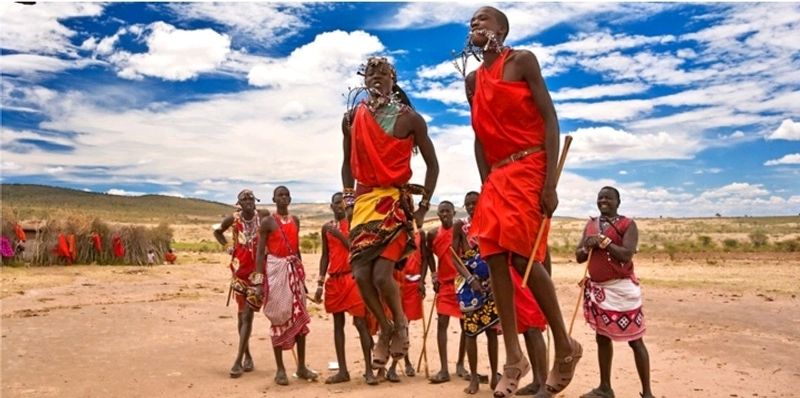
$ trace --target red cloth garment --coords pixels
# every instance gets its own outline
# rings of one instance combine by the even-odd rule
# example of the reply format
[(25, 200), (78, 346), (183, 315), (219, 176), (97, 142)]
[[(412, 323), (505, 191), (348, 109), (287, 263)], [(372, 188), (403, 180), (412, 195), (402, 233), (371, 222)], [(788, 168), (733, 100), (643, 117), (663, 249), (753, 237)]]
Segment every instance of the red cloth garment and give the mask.
[(421, 248), (421, 236), (417, 232), (415, 239), (417, 249), (408, 257), (402, 271), (395, 271), (395, 277), (398, 281), (400, 289), (404, 313), (410, 321), (422, 319), (423, 313), (423, 298), (419, 291), (421, 280), (422, 263)]
[(267, 246), (269, 254), (278, 257), (285, 257), (291, 255), (297, 255), (299, 252), (299, 229), (292, 216), (287, 216), (284, 218), (276, 213), (273, 216), (280, 230), (273, 231), (268, 237)]
[(24, 230), (21, 226), (20, 224), (16, 223), (14, 225), (15, 236), (16, 235), (18, 241), (25, 242), (26, 240), (26, 235)]
[(174, 253), (170, 252), (166, 252), (168, 253), (165, 253), (165, 261), (169, 264), (173, 264), (176, 262), (177, 258), (177, 257)]
[(125, 248), (121, 238), (117, 235), (112, 238), (112, 244), (113, 248), (114, 256), (118, 258), (124, 257), (125, 253)]
[(97, 233), (93, 233), (91, 236), (91, 241), (92, 239), (93, 246), (98, 253), (102, 253), (102, 249), (103, 249), (101, 236)]
[[(617, 260), (612, 258), (606, 249), (595, 247), (592, 251), (592, 255), (589, 261), (588, 269), (591, 279), (596, 282), (605, 282), (614, 279), (623, 279), (630, 278), (635, 281), (634, 266), (632, 259), (627, 263), (623, 264)], [(621, 246), (623, 243), (623, 238), (625, 233), (631, 224), (631, 219), (620, 215), (613, 223), (613, 227), (609, 226), (604, 231), (599, 231), (600, 227), (599, 217), (590, 219), (587, 223), (585, 230), (586, 236), (596, 235), (601, 232), (606, 236), (610, 238), (614, 244)]]
[(453, 262), (453, 256), (450, 247), (452, 246), (453, 236), (453, 229), (440, 226), (433, 241), (433, 251), (438, 260), (437, 273), (437, 278), (439, 282), (443, 284), (448, 283), (452, 284), (452, 283), (459, 274)]
[(436, 306), (437, 314), (444, 315), (459, 319), (462, 318), (463, 314), (460, 309), (454, 281), (440, 284), (438, 294)]
[(67, 262), (69, 264), (73, 263), (73, 259), (72, 255), (67, 238), (63, 233), (59, 233), (57, 239), (57, 245), (55, 249), (55, 253), (60, 257), (64, 258)]
[[(328, 275), (326, 279), (324, 289), (325, 293), (324, 300), (325, 309), (327, 313), (335, 313), (348, 312), (354, 317), (365, 317), (366, 307), (362, 299), (355, 280), (353, 277), (349, 263), (349, 248), (330, 232), (326, 232), (324, 237), (327, 243), (328, 253)], [(346, 238), (349, 233), (349, 224), (346, 219), (338, 222), (338, 229)]]
[(73, 261), (78, 258), (77, 257), (77, 249), (76, 236), (73, 234), (69, 234), (67, 237), (67, 242), (71, 259)]
[(457, 295), (455, 287), (455, 278), (459, 275), (453, 262), (453, 258), (450, 248), (452, 246), (453, 234), (453, 229), (440, 226), (433, 241), (433, 251), (438, 260), (437, 273), (437, 279), (440, 284), (437, 302), (437, 313), (459, 318), (463, 315), (459, 307)]
[[(327, 240), (328, 267), (327, 271), (329, 275), (333, 275), (347, 273), (351, 273), (351, 268), (349, 262), (349, 248), (340, 240), (331, 233), (326, 231), (324, 238)], [(349, 234), (349, 222), (345, 219), (338, 222), (337, 229), (347, 238)]]
[[(546, 174), (546, 153), (542, 150), (491, 171), (483, 186), (475, 212), (470, 237), (478, 237), (481, 255), (485, 258), (494, 254), (511, 252), (529, 258), (543, 217), (540, 204), (540, 199)], [(511, 50), (507, 48), (491, 66), (481, 65), (476, 72), (476, 88), (472, 103), (472, 126), (483, 147), (485, 158), (490, 166), (526, 149), (545, 144), (545, 124), (535, 105), (529, 85), (525, 81), (511, 82), (502, 80), (504, 65)], [(540, 262), (544, 261), (550, 220), (534, 258)]]
[(384, 132), (365, 104), (360, 104), (356, 110), (351, 132), (351, 147), (350, 162), (353, 175), (359, 184), (374, 187), (384, 187), (399, 186), (408, 182), (412, 174), (410, 162), (414, 141), (412, 136), (401, 139), (396, 138)]
[(511, 275), (512, 284), (514, 287), (514, 298), (517, 317), (517, 333), (523, 333), (531, 328), (535, 328), (544, 331), (546, 327), (547, 323), (546, 319), (529, 288), (525, 287), (521, 287), (522, 278), (511, 265), (509, 271)]

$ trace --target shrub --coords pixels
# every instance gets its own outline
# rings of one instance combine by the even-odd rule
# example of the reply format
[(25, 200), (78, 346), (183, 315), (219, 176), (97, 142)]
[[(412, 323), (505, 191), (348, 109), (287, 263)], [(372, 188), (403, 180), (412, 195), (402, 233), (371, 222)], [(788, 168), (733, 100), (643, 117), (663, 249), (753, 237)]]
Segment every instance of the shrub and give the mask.
[(723, 245), (726, 251), (737, 248), (739, 243), (736, 239), (728, 238), (723, 241)]
[(749, 234), (749, 238), (751, 242), (754, 247), (759, 248), (767, 245), (768, 241), (768, 237), (764, 231), (760, 230), (755, 230)]
[(699, 237), (698, 235), (698, 240), (702, 248), (709, 248), (713, 246), (713, 242), (711, 237), (706, 235), (700, 235)]

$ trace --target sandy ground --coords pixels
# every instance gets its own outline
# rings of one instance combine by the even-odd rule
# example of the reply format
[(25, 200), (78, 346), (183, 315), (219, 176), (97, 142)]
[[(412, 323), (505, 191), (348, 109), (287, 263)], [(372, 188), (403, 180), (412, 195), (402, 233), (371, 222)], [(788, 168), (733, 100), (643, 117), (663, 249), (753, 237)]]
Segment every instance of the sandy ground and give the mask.
[[(251, 345), (257, 369), (239, 379), (230, 379), (227, 372), (236, 353), (235, 308), (225, 306), (227, 272), (222, 255), (182, 256), (180, 265), (148, 267), (90, 267), (2, 268), (2, 397), (190, 396), (194, 397), (253, 396), (314, 397), (337, 396), (370, 397), (392, 393), (415, 397), (465, 396), (463, 380), (432, 386), (420, 375), (395, 384), (385, 382), (376, 387), (367, 386), (359, 376), (362, 368), (355, 328), (347, 327), (348, 365), (353, 381), (333, 386), (293, 379), (289, 387), (276, 386), (272, 380), (275, 370), (268, 334), (268, 321), (262, 314), (256, 318)], [(662, 397), (794, 397), (800, 376), (800, 316), (796, 294), (800, 279), (800, 258), (762, 254), (757, 257), (681, 261), (680, 265), (653, 258), (640, 259), (637, 270), (644, 283), (648, 330), (645, 340), (650, 351), (654, 393)], [(310, 366), (328, 376), (327, 362), (335, 361), (331, 320), (318, 305), (309, 304), (313, 317), (309, 339)], [(560, 397), (577, 397), (597, 384), (598, 376), (593, 332), (578, 318), (574, 334), (584, 345), (584, 356), (573, 383)], [(637, 397), (640, 390), (630, 349), (617, 343), (612, 382), (618, 397)], [(560, 301), (568, 321), (578, 293), (574, 283), (582, 272), (582, 267), (557, 257), (554, 268)], [(420, 322), (411, 324), (412, 356), (415, 363), (421, 347), (422, 326)], [(431, 374), (439, 370), (434, 335), (428, 337)], [(454, 372), (457, 326), (451, 321), (450, 370)], [(309, 280), (316, 277), (317, 256), (306, 257)], [(481, 373), (489, 371), (485, 353), (480, 354)], [(482, 385), (478, 396), (491, 397), (488, 386)], [(295, 369), (290, 353), (284, 356), (290, 371)]]

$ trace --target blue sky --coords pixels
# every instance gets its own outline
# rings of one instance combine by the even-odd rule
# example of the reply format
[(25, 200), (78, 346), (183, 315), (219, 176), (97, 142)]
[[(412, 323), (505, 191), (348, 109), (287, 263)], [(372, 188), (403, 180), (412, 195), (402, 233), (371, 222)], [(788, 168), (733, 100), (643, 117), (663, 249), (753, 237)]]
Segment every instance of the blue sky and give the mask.
[[(2, 93), (2, 182), (45, 184), (115, 194), (156, 193), (231, 202), (240, 188), (249, 187), (266, 199), (276, 185), (287, 184), (297, 202), (324, 202), (340, 187), (341, 145), (340, 124), (348, 88), (361, 84), (356, 71), (370, 54), (390, 56), (397, 65), (400, 83), (426, 120), (440, 160), (441, 172), (434, 202), (447, 198), (461, 204), (465, 192), (480, 188), (472, 149), (473, 137), (461, 79), (452, 63), (452, 52), (463, 48), (469, 17), (481, 4), (449, 3), (234, 3), (41, 3), (31, 6), (0, 4)], [(584, 216), (596, 213), (594, 199), (600, 187), (613, 184), (622, 190), (622, 213), (637, 216), (783, 215), (800, 213), (800, 51), (800, 6), (796, 3), (729, 4), (649, 3), (496, 3), (510, 17), (509, 45), (535, 52), (558, 112), (561, 134), (575, 137), (559, 187), (561, 203), (557, 215)], [(413, 159), (414, 182), (422, 182), (424, 165), (419, 155)]]

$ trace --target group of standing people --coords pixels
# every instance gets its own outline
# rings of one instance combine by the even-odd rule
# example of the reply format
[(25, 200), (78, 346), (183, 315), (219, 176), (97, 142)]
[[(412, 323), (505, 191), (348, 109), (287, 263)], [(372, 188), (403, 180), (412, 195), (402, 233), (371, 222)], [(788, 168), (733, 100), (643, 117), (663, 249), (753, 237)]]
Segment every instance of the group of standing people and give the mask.
[[(366, 98), (351, 105), (342, 119), (343, 146), (342, 189), (330, 198), (334, 220), (322, 226), (322, 256), (314, 301), (324, 299), (326, 311), (334, 317), (334, 339), (339, 369), (326, 383), (349, 382), (344, 346), (345, 311), (353, 316), (365, 361), (364, 381), (370, 385), (378, 383), (374, 370), (397, 382), (396, 364), (404, 359), (406, 376), (415, 371), (409, 359), (409, 320), (421, 319), (426, 275), (429, 270), (434, 289), (441, 370), (430, 379), (433, 384), (450, 380), (447, 364), (447, 329), (451, 316), (459, 319), (462, 331), (460, 352), (466, 352), (470, 367), (468, 394), (477, 392), (481, 377), (477, 373), (477, 335), (486, 333), (492, 372), (489, 378), (496, 398), (526, 392), (543, 398), (563, 391), (571, 381), (583, 352), (581, 344), (570, 336), (561, 313), (550, 271), (546, 240), (549, 221), (559, 202), (556, 191), (559, 129), (555, 110), (535, 56), (528, 50), (514, 50), (502, 44), (510, 29), (506, 15), (493, 7), (482, 7), (472, 16), (466, 53), (483, 60), (478, 69), (464, 77), (475, 137), (475, 154), (482, 184), (480, 192), (469, 192), (464, 199), (469, 218), (454, 221), (455, 208), (451, 202), (440, 202), (437, 213), (442, 226), (427, 232), (420, 230), (440, 173), (436, 154), (425, 123), (399, 85), (396, 70), (386, 58), (370, 57), (361, 70)], [(240, 342), (230, 377), (238, 377), (254, 367), (249, 345), (254, 311), (263, 310), (271, 322), (271, 335), (277, 367), (276, 384), (289, 384), (281, 352), (296, 348), (297, 378), (316, 381), (318, 375), (305, 365), (305, 344), (310, 319), (306, 307), (305, 271), (298, 245), (300, 220), (287, 211), (292, 198), (287, 187), (281, 186), (274, 190), (275, 214), (258, 214), (254, 192), (245, 189), (237, 197), (238, 212), (224, 219), (214, 235), (221, 244), (229, 245), (223, 233), (233, 227), (231, 254), (232, 292), (238, 305)], [(579, 262), (589, 261), (589, 277), (584, 282), (586, 319), (596, 331), (602, 383), (584, 397), (614, 397), (610, 384), (611, 340), (629, 341), (635, 355), (645, 397), (650, 397), (648, 353), (641, 339), (644, 329), (641, 298), (631, 259), (638, 243), (635, 222), (617, 214), (620, 192), (606, 186), (597, 197), (601, 216), (588, 222), (575, 256)], [(412, 154), (420, 153), (426, 165), (424, 185), (410, 184)], [(547, 372), (543, 332), (547, 324), (553, 332), (555, 355), (553, 367)], [(506, 362), (501, 375), (497, 375), (497, 336), (502, 332)], [(534, 381), (520, 392), (520, 382), (534, 364)], [(523, 288), (522, 276), (531, 256), (535, 263)], [(517, 334), (523, 334), (530, 359), (523, 354)], [(542, 225), (545, 231), (541, 244), (535, 247), (536, 235)], [(463, 377), (463, 353), (456, 372)]]

